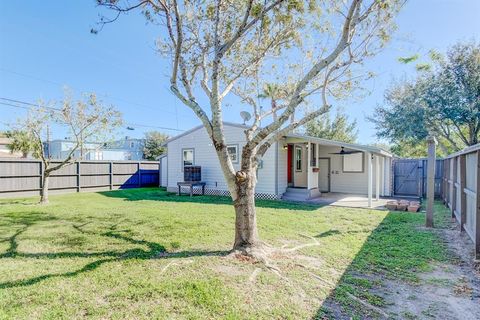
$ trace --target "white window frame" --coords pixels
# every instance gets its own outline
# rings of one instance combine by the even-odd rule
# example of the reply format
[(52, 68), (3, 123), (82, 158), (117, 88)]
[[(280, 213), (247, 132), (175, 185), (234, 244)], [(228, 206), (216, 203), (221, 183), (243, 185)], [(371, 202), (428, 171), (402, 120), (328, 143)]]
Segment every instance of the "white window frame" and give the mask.
[[(303, 150), (302, 146), (300, 146), (296, 145), (294, 151), (295, 149), (295, 172), (302, 172), (303, 170)], [(300, 164), (300, 169), (297, 167), (299, 167), (298, 164)], [(300, 154), (298, 154), (298, 151), (300, 151)]]
[[(342, 172), (345, 173), (364, 173), (365, 161), (365, 153), (363, 152), (359, 153), (357, 153), (345, 155), (342, 155)], [(361, 155), (361, 169), (353, 169), (347, 168), (349, 169), (345, 169), (345, 162), (346, 158), (354, 155)]]
[[(238, 144), (229, 144), (231, 145), (227, 145), (227, 152), (229, 155), (232, 161), (232, 163), (238, 163), (239, 161), (239, 148)], [(232, 158), (232, 156), (233, 154), (230, 153), (228, 149), (230, 148), (235, 148), (235, 154), (234, 154), (235, 159)]]
[(181, 158), (182, 164), (181, 169), (182, 167), (182, 172), (185, 165), (185, 152), (187, 151), (191, 151), (192, 153), (192, 160), (190, 165), (195, 165), (195, 149), (193, 148), (183, 148), (182, 151)]

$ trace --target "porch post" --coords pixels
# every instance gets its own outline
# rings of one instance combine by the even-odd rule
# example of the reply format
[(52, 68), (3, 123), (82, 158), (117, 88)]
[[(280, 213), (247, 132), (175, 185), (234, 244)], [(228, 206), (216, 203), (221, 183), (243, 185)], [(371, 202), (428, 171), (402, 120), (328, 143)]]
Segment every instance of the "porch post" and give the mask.
[(376, 197), (376, 201), (379, 201), (380, 195), (380, 160), (378, 155), (375, 156), (376, 176), (376, 188), (375, 193)]
[(381, 166), (381, 191), (380, 195), (383, 196), (385, 196), (386, 192), (385, 193), (385, 189), (386, 167), (386, 158), (384, 157), (382, 157)]
[(367, 177), (368, 183), (368, 207), (372, 207), (372, 185), (373, 183), (372, 160), (371, 158), (372, 156), (370, 152), (366, 152), (367, 162)]
[(311, 174), (310, 174), (312, 169), (311, 168), (311, 143), (309, 142), (307, 142), (307, 161), (306, 159), (307, 165), (307, 188), (308, 190), (312, 189)]

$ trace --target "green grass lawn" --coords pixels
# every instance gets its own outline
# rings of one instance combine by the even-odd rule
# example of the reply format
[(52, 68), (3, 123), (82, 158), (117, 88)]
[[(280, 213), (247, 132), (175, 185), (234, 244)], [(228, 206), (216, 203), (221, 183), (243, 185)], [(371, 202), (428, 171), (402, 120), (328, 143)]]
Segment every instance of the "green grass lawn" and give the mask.
[[(93, 193), (85, 193), (51, 196), (51, 204), (47, 206), (36, 205), (37, 199), (0, 199), (0, 318), (41, 318), (46, 319), (99, 318), (224, 319), (297, 319), (329, 316), (322, 304), (327, 298), (336, 299), (346, 312), (354, 315), (362, 313), (348, 297), (346, 291), (381, 307), (382, 301), (364, 290), (375, 284), (355, 274), (373, 274), (415, 282), (417, 271), (428, 270), (430, 262), (446, 260), (445, 248), (434, 233), (422, 228), (424, 217), (421, 213), (392, 213), (385, 211), (291, 204), (272, 201), (257, 202), (259, 232), (262, 239), (275, 247), (287, 249), (317, 240), (319, 245), (305, 247), (291, 254), (278, 253), (271, 258), (281, 271), (281, 277), (258, 263), (227, 257), (234, 235), (234, 212), (228, 198), (212, 197), (180, 197), (155, 188)], [(443, 218), (446, 210), (439, 210)]]

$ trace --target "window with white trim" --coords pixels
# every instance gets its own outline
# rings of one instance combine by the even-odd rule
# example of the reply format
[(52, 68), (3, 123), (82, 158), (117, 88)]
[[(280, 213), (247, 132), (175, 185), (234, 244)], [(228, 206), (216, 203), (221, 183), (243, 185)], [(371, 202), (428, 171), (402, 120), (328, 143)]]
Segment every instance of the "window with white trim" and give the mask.
[(348, 154), (343, 155), (342, 158), (343, 166), (343, 170), (341, 171), (348, 173), (360, 173), (364, 171), (364, 155), (363, 151), (358, 153)]
[(187, 166), (195, 164), (194, 163), (194, 149), (192, 148), (190, 149), (183, 149), (182, 154), (183, 167)]
[(234, 163), (238, 163), (239, 156), (238, 155), (238, 145), (227, 145), (227, 151), (229, 155), (232, 162)]
[(295, 146), (295, 170), (298, 171), (302, 171), (302, 160), (303, 150), (301, 146)]

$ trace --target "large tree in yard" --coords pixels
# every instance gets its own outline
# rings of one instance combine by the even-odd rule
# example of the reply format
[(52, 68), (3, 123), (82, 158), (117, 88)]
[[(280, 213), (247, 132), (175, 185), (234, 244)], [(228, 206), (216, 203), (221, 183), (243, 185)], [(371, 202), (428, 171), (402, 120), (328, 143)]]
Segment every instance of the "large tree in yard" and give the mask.
[(404, 150), (410, 145), (422, 144), (430, 133), (436, 136), (443, 154), (445, 155), (463, 148), (480, 142), (480, 44), (473, 42), (460, 43), (450, 48), (445, 57), (436, 53), (431, 54), (432, 60), (431, 64), (417, 64), (418, 74), (417, 79), (395, 82), (385, 95), (385, 104), (377, 107), (374, 116), (370, 119), (376, 124), (378, 136), (389, 140), (397, 146), (393, 149)]
[(356, 141), (358, 134), (357, 123), (355, 120), (351, 121), (346, 113), (342, 109), (338, 109), (332, 120), (329, 112), (305, 124), (305, 132), (307, 135), (321, 138), (349, 143), (353, 143)]
[[(136, 1), (98, 0), (99, 4), (114, 11), (105, 10), (100, 22), (100, 28), (118, 19), (121, 14), (139, 8), (148, 20), (164, 28), (159, 41), (159, 50), (171, 63), (170, 88), (174, 95), (192, 110), (205, 127), (217, 154), (236, 212), (234, 252), (260, 258), (264, 257), (268, 247), (258, 237), (255, 204), (256, 171), (262, 156), (277, 139), (328, 111), (331, 105), (329, 101), (337, 101), (354, 93), (371, 74), (362, 65), (365, 59), (374, 55), (386, 42), (394, 27), (392, 20), (402, 3), (396, 0), (222, 0), (152, 0)], [(225, 102), (232, 95), (239, 97), (245, 108), (250, 108), (254, 118), (245, 131), (246, 142), (242, 150), (240, 168), (236, 171), (227, 151), (227, 143), (223, 128), (223, 117)], [(260, 106), (259, 93), (268, 85), (282, 87), (282, 94), (272, 96), (271, 92), (267, 94), (273, 101), (270, 108)]]
[(143, 150), (144, 158), (148, 160), (157, 160), (159, 156), (165, 153), (166, 149), (162, 144), (168, 139), (168, 135), (165, 134), (158, 131), (150, 131), (145, 133), (145, 142)]
[[(40, 204), (47, 204), (49, 200), (48, 194), (50, 177), (53, 172), (73, 163), (76, 159), (76, 155), (86, 141), (91, 141), (95, 139), (104, 139), (111, 131), (122, 123), (121, 115), (114, 107), (106, 106), (101, 102), (97, 100), (94, 94), (87, 95), (84, 100), (73, 101), (68, 93), (62, 102), (45, 104), (41, 101), (37, 107), (33, 107), (25, 118), (19, 120), (14, 126), (14, 132), (22, 132), (22, 136), (31, 142), (29, 146), (34, 157), (41, 160), (43, 165), (42, 175), (42, 183)], [(73, 140), (66, 156), (62, 159), (52, 159), (49, 149), (50, 133), (52, 127), (62, 128), (68, 132)]]

